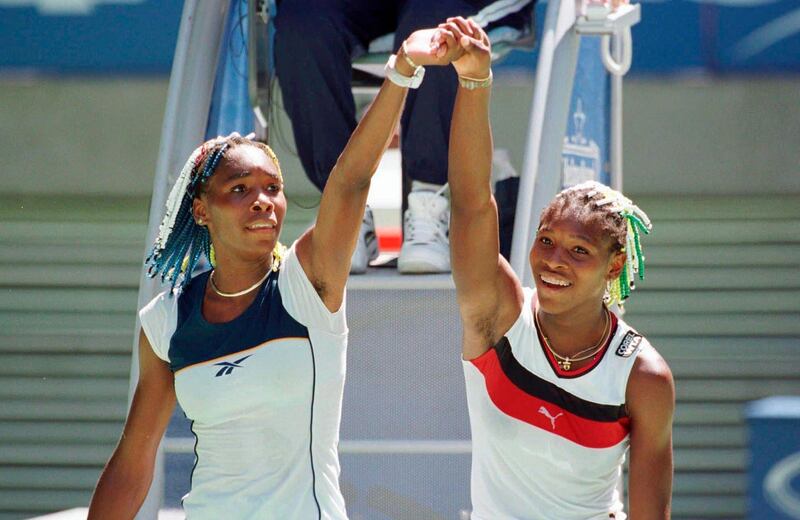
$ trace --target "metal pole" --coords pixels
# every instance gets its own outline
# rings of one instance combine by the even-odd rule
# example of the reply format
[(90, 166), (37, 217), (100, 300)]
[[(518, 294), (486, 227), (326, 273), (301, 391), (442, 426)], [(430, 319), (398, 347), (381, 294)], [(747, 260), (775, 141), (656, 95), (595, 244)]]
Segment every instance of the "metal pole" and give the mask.
[(511, 266), (524, 285), (532, 283), (527, 258), (538, 224), (539, 215), (549, 200), (558, 192), (561, 182), (561, 160), (564, 136), (566, 131), (569, 108), (580, 41), (580, 37), (574, 29), (577, 14), (575, 0), (552, 0), (548, 5), (538, 58), (534, 96), (519, 191), (512, 245)]
[[(623, 185), (623, 76), (611, 74), (611, 98), (610, 102), (611, 118), (611, 141), (610, 152), (611, 174), (611, 187), (621, 192)], [(622, 58), (622, 51), (623, 39), (619, 33), (612, 34), (612, 55), (618, 63)]]
[[(208, 2), (197, 0), (185, 0), (170, 80), (149, 216), (145, 255), (149, 254), (150, 248), (156, 238), (168, 193), (183, 163), (192, 151), (204, 139), (220, 41), (228, 7), (228, 1)], [(155, 520), (163, 500), (163, 451), (159, 449), (152, 483), (147, 497), (137, 516), (136, 520)], [(143, 268), (140, 278), (137, 309), (142, 307), (154, 297), (161, 289), (156, 281), (148, 277)], [(137, 318), (133, 345), (129, 392), (129, 407), (138, 379), (138, 339), (141, 328)]]

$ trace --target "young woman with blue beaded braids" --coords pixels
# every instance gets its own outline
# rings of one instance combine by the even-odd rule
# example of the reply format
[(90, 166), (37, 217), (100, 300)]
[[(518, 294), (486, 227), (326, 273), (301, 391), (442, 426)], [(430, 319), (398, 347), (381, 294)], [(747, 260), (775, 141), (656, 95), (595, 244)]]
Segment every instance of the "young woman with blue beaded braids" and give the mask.
[[(191, 422), (196, 439), (196, 460), (184, 506), (188, 519), (346, 519), (346, 512), (339, 486), (338, 442), (348, 329), (345, 320), (345, 285), (371, 179), (397, 124), (407, 92), (422, 80), (422, 65), (447, 65), (455, 52), (439, 44), (432, 29), (413, 33), (387, 65), (387, 79), (339, 158), (326, 185), (315, 225), (286, 250), (277, 242), (287, 207), (278, 160), (268, 146), (237, 136), (208, 140), (191, 155), (170, 196), (165, 217), (149, 265), (171, 287), (140, 311), (139, 380), (121, 439), (100, 478), (89, 511), (90, 519), (133, 518), (144, 499), (151, 481), (156, 451), (177, 400)], [(207, 256), (212, 269), (196, 276), (192, 272), (200, 257)]]
[[(624, 195), (594, 181), (563, 190), (543, 211), (529, 261), (536, 288), (524, 288), (499, 252), (497, 207), (491, 192), (492, 137), (489, 122), (490, 82), (462, 81), (456, 97), (450, 136), (449, 173), (452, 211), (450, 229), (454, 279), (464, 330), (462, 351), (473, 445), (471, 491), (474, 520), (601, 520), (626, 518), (622, 490), (622, 464), (629, 449), (628, 512), (633, 520), (669, 519), (672, 475), (671, 425), (674, 407), (674, 387), (669, 367), (647, 340), (607, 309), (629, 296), (635, 274), (645, 274), (638, 233), (650, 231), (649, 218)], [(452, 63), (461, 77), (490, 78), (490, 48), (486, 36), (471, 20), (450, 19), (442, 28), (467, 51)]]

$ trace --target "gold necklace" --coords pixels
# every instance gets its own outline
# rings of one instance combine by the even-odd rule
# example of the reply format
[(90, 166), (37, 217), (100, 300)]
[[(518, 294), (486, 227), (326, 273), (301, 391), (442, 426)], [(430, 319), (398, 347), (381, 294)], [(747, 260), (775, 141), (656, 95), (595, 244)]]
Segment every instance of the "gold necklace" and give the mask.
[(609, 311), (604, 309), (605, 322), (604, 327), (604, 331), (598, 343), (577, 353), (573, 356), (563, 356), (558, 353), (550, 346), (548, 337), (544, 333), (538, 317), (538, 310), (534, 312), (534, 317), (537, 328), (541, 334), (545, 346), (554, 357), (559, 367), (565, 371), (569, 371), (573, 363), (579, 362), (590, 358), (594, 356), (603, 348), (611, 329), (610, 324)]
[(268, 269), (265, 275), (258, 281), (250, 287), (241, 291), (233, 293), (229, 293), (221, 291), (215, 284), (214, 279), (215, 270), (211, 272), (209, 279), (212, 288), (218, 295), (223, 297), (230, 298), (241, 296), (246, 294), (256, 289), (265, 281), (272, 271), (272, 269)]

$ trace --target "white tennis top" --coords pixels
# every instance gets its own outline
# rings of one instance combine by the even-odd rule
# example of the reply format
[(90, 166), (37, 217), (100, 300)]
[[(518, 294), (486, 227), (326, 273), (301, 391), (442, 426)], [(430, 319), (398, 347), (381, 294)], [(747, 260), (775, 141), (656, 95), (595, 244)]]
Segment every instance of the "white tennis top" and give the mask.
[(472, 520), (594, 520), (625, 519), (622, 497), (622, 466), (629, 443), (629, 419), (624, 405), (628, 378), (637, 355), (648, 342), (624, 322), (612, 317), (612, 336), (594, 363), (576, 370), (563, 371), (542, 344), (535, 325), (531, 303), (535, 297), (533, 289), (525, 288), (524, 303), (519, 317), (502, 340), (479, 358), (463, 362), (473, 443), (471, 483)]
[(344, 306), (334, 314), (328, 311), (303, 271), (292, 246), (279, 269), (265, 281), (252, 305), (238, 318), (224, 324), (211, 324), (202, 317), (201, 306), (209, 272), (196, 276), (181, 293), (171, 297), (166, 292), (159, 295), (140, 311), (142, 326), (156, 355), (169, 364), (174, 373), (176, 397), (190, 422), (194, 435), (196, 460), (191, 479), (191, 490), (183, 499), (183, 507), (189, 520), (250, 519), (300, 520), (319, 519), (339, 520), (348, 518), (339, 485), (338, 443), (345, 370), (345, 358), (348, 332)]

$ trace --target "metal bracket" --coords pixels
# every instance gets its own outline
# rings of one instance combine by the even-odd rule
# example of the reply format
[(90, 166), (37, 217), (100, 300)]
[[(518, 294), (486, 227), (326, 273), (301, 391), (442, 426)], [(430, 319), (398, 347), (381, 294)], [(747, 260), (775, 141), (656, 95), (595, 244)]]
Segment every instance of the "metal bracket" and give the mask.
[(268, 118), (271, 102), (271, 93), (270, 84), (273, 74), (271, 62), (270, 36), (269, 31), (270, 17), (269, 0), (248, 0), (248, 87), (250, 100), (254, 115), (254, 130), (257, 140), (267, 143), (269, 135), (269, 122)]
[[(606, 3), (590, 3), (584, 8), (585, 13), (577, 18), (575, 25), (576, 33), (580, 35), (602, 36), (601, 53), (601, 59), (608, 72), (614, 76), (624, 76), (630, 68), (632, 61), (632, 44), (631, 27), (640, 21), (641, 11), (639, 4), (621, 4), (614, 12)], [(612, 43), (615, 48), (612, 51)]]
[(610, 35), (618, 33), (625, 29), (628, 29), (639, 22), (641, 18), (641, 8), (639, 4), (624, 4), (619, 6), (616, 10), (612, 11), (604, 4), (589, 4), (586, 8), (585, 13), (577, 18), (575, 25), (575, 29), (579, 35)]

